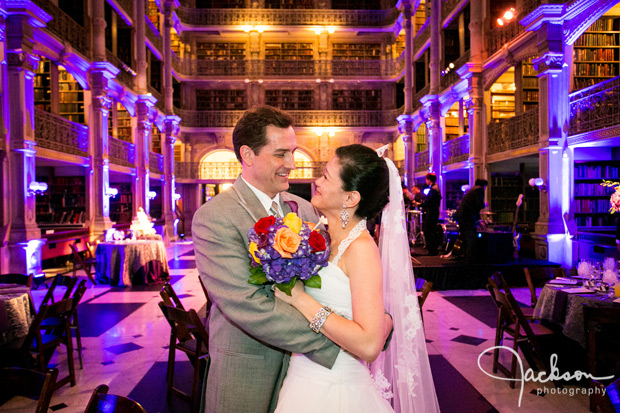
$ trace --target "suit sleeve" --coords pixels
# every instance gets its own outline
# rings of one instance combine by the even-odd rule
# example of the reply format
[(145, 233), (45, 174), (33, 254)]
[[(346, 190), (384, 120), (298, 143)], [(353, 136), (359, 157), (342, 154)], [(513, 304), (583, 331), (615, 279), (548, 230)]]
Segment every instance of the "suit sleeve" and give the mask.
[(339, 353), (340, 348), (324, 336), (313, 332), (304, 317), (293, 307), (275, 298), (269, 287), (248, 284), (249, 270), (249, 257), (245, 239), (237, 226), (234, 211), (216, 211), (212, 208), (199, 208), (193, 220), (192, 231), (198, 271), (214, 303), (231, 322), (256, 339), (273, 346), (296, 353), (304, 353), (314, 361), (330, 369)]

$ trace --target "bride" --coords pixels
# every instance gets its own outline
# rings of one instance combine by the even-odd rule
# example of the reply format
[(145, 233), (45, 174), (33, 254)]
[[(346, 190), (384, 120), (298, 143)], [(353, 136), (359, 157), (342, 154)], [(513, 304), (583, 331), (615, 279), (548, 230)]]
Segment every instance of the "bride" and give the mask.
[[(290, 297), (276, 288), (276, 297), (295, 307), (310, 323), (310, 328), (337, 343), (342, 349), (331, 370), (316, 364), (301, 354), (293, 354), (278, 400), (276, 412), (383, 412), (430, 413), (439, 411), (431, 374), (414, 284), (405, 225), (402, 192), (397, 169), (389, 159), (384, 160), (371, 149), (362, 145), (349, 145), (337, 149), (335, 156), (327, 163), (324, 175), (316, 181), (316, 191), (311, 203), (326, 216), (330, 224), (331, 252), (329, 265), (320, 272), (322, 283), (321, 289), (308, 288), (305, 292), (302, 283), (297, 283)], [(366, 228), (366, 219), (371, 219), (383, 209), (380, 245), (381, 253)], [(384, 308), (394, 317), (394, 335), (386, 351), (380, 352), (392, 323)], [(372, 376), (366, 364), (371, 363)]]

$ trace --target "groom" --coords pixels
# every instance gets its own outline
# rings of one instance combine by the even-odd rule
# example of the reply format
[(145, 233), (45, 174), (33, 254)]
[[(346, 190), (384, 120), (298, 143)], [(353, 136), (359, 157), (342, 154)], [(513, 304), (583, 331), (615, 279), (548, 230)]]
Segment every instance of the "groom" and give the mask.
[(233, 144), (237, 159), (242, 163), (242, 173), (231, 188), (201, 206), (193, 218), (192, 233), (198, 270), (213, 304), (208, 321), (210, 362), (206, 383), (205, 412), (264, 413), (275, 410), (279, 390), (287, 370), (290, 352), (304, 353), (312, 360), (328, 368), (332, 367), (340, 348), (324, 336), (313, 332), (305, 319), (294, 307), (275, 299), (269, 286), (257, 286), (249, 284), (248, 230), (262, 217), (278, 214), (283, 216), (292, 211), (286, 201), (295, 201), (299, 207), (299, 215), (306, 221), (318, 222), (315, 210), (308, 202), (285, 191), (289, 188), (288, 175), (295, 168), (293, 154), (297, 147), (291, 117), (277, 109), (267, 106), (261, 106), (246, 111), (233, 130)]

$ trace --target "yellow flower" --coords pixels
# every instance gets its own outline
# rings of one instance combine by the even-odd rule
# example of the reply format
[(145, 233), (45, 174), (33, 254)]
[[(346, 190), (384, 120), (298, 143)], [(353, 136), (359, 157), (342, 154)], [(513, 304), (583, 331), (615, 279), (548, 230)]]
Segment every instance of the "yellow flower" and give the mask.
[(298, 234), (302, 226), (302, 222), (301, 218), (297, 216), (297, 214), (291, 212), (286, 215), (283, 220), (283, 224), (287, 226), (293, 231), (297, 234)]
[(256, 251), (258, 251), (258, 247), (256, 243), (252, 242), (251, 242), (249, 246), (249, 251), (252, 256), (256, 262), (260, 264), (260, 260), (255, 256)]

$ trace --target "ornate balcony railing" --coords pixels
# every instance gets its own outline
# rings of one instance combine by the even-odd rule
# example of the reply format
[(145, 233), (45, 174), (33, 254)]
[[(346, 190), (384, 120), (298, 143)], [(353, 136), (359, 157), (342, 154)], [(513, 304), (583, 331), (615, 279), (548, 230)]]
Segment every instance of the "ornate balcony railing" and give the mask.
[(414, 112), (415, 111), (423, 105), (420, 101), (421, 98), (430, 93), (430, 84), (427, 84), (426, 86), (416, 93), (415, 93), (412, 104), (413, 108)]
[(454, 66), (448, 73), (441, 77), (441, 86), (442, 90), (443, 90), (460, 80), (457, 70), (469, 61), (471, 52), (469, 49), (466, 53), (453, 62)]
[(130, 88), (133, 88), (134, 82), (134, 76), (127, 69), (131, 68), (126, 64), (119, 58), (110, 51), (106, 49), (106, 60), (121, 70), (117, 76), (118, 81), (124, 84)]
[(193, 26), (248, 25), (276, 25), (295, 26), (299, 25), (326, 26), (373, 27), (393, 25), (401, 12), (394, 8), (386, 10), (337, 10), (339, 11), (320, 9), (196, 9), (181, 6), (177, 10), (177, 15), (182, 23)]
[[(175, 178), (180, 179), (211, 180), (231, 180), (236, 179), (241, 172), (241, 165), (237, 162), (222, 163), (198, 162), (179, 162), (175, 164)], [(322, 162), (295, 162), (296, 169), (290, 173), (289, 178), (294, 180), (297, 179), (314, 179), (320, 177), (326, 164)]]
[(134, 167), (135, 163), (135, 145), (132, 143), (126, 142), (109, 136), (109, 160), (113, 163), (124, 166), (130, 167)]
[(404, 54), (397, 59), (375, 60), (248, 60), (210, 60), (182, 59), (173, 54), (172, 63), (173, 67), (177, 73), (190, 76), (307, 76), (327, 78), (335, 76), (370, 77), (393, 77), (401, 73), (404, 68)]
[(164, 99), (163, 94), (154, 88), (150, 85), (147, 86), (148, 91), (151, 95), (157, 99), (155, 106), (156, 107), (163, 111), (165, 107), (165, 103)]
[[(379, 111), (341, 111), (337, 110), (327, 111), (287, 111), (294, 119), (295, 126), (314, 127), (351, 126), (379, 127), (392, 126), (397, 125), (396, 117), (402, 113), (402, 108), (389, 110)], [(177, 115), (181, 117), (181, 125), (187, 127), (233, 127), (242, 115), (244, 111), (199, 111), (177, 110)]]
[(161, 174), (163, 174), (164, 166), (164, 160), (163, 155), (152, 152), (149, 152), (149, 168), (150, 172)]
[(418, 52), (421, 48), (424, 43), (430, 38), (430, 18), (428, 18), (416, 35), (414, 39), (414, 53)]
[(415, 172), (419, 172), (428, 170), (429, 164), (429, 152), (430, 151), (426, 150), (425, 151), (419, 152), (415, 154), (414, 161), (414, 170)]
[(521, 33), (525, 31), (525, 28), (515, 19), (503, 26), (495, 27), (490, 31), (488, 39), (488, 53), (490, 57), (492, 55), (503, 47), (503, 45), (509, 43)]
[(146, 38), (155, 46), (157, 50), (162, 51), (162, 40), (153, 24), (149, 19), (148, 16), (145, 16), (147, 29), (146, 30)]
[(53, 17), (51, 21), (47, 23), (47, 27), (50, 31), (58, 36), (63, 42), (68, 41), (71, 46), (88, 58), (90, 51), (90, 32), (79, 24), (57, 6), (53, 4), (50, 0), (34, 0), (34, 3)]
[(441, 5), (442, 15), (442, 20), (443, 22), (446, 18), (454, 9), (461, 1), (462, 0), (443, 0)]
[(443, 143), (442, 154), (443, 161), (442, 161), (444, 165), (448, 165), (465, 161), (469, 158), (470, 150), (470, 137), (468, 133), (455, 139)]
[(620, 76), (569, 94), (570, 96), (570, 120), (569, 135), (573, 135), (614, 126), (620, 125)]
[(88, 156), (88, 127), (84, 125), (78, 124), (65, 119), (57, 115), (35, 108), (35, 139), (39, 147), (54, 150), (60, 152), (84, 156)]
[(518, 149), (537, 144), (539, 140), (539, 112), (538, 108), (534, 108), (511, 118), (503, 119), (498, 122), (488, 124), (488, 154), (500, 153), (505, 151)]
[(131, 0), (116, 0), (129, 16), (133, 16), (133, 1)]

